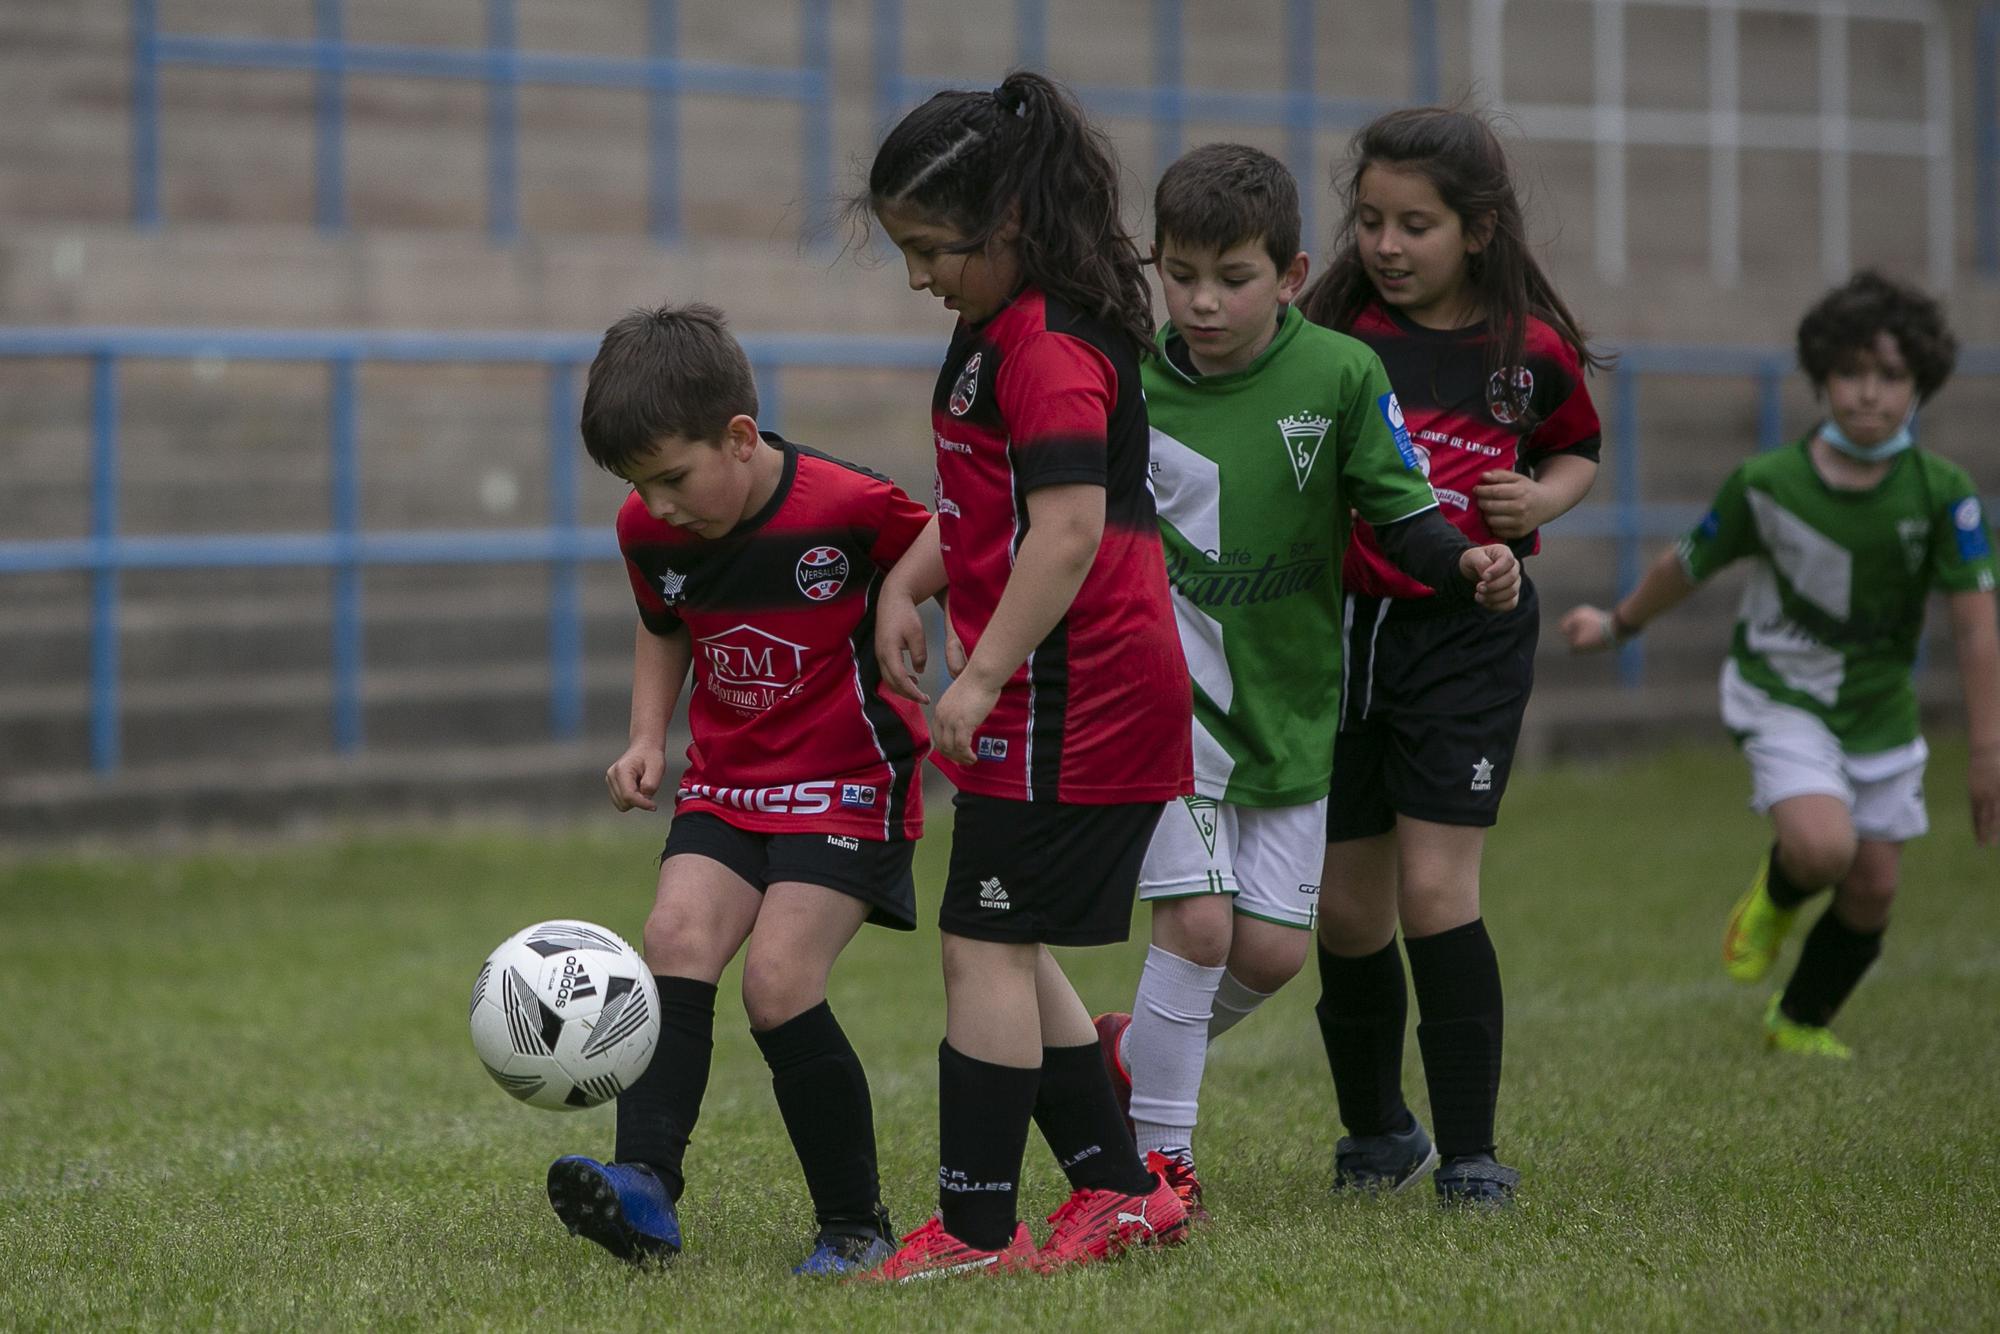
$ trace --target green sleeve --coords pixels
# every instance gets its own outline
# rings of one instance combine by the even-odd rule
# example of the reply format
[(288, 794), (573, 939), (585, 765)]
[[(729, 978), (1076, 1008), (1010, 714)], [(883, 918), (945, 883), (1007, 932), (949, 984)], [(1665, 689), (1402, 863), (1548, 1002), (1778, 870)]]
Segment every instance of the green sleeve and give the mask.
[(1352, 373), (1344, 378), (1345, 389), (1338, 409), (1337, 444), (1343, 498), (1364, 520), (1377, 525), (1390, 523), (1436, 506), (1437, 500), (1422, 469), (1399, 405), (1379, 356), (1362, 346)]
[(1984, 516), (1983, 507), (1969, 476), (1955, 466), (1945, 465), (1938, 468), (1938, 484), (1931, 493), (1943, 499), (1932, 516), (1929, 549), (1931, 586), (1947, 592), (1988, 591), (1995, 587), (1995, 562), (1991, 531)]
[(1678, 552), (1683, 568), (1693, 581), (1702, 582), (1729, 563), (1761, 551), (1761, 542), (1746, 496), (1748, 485), (1740, 466), (1724, 483), (1704, 518), (1679, 541)]

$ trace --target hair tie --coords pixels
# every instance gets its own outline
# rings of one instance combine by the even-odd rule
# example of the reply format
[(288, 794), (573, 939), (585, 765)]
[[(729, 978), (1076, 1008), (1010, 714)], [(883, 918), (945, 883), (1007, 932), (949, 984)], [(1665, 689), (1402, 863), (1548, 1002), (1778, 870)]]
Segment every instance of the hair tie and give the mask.
[(992, 97), (1003, 111), (1018, 118), (1026, 117), (1026, 100), (1017, 90), (1010, 92), (1004, 84), (992, 90)]

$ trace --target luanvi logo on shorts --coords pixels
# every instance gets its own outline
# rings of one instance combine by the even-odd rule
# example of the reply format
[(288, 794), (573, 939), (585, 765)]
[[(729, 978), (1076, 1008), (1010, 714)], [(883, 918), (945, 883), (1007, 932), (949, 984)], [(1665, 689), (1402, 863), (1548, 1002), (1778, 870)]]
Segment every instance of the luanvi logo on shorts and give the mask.
[(1011, 910), (1011, 903), (998, 877), (993, 877), (980, 881), (980, 907), (989, 909)]
[(1491, 791), (1493, 766), (1488, 758), (1482, 757), (1474, 764), (1470, 790), (1475, 791)]
[(860, 843), (858, 839), (849, 836), (837, 835), (827, 835), (827, 845), (853, 852), (860, 852)]

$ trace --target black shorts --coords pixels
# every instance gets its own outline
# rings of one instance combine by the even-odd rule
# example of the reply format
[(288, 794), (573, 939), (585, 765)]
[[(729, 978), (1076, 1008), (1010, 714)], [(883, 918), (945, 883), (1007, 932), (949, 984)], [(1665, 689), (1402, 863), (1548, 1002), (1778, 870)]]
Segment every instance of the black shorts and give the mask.
[(1344, 642), (1345, 684), (1341, 725), (1336, 743), (1327, 817), (1329, 843), (1376, 836), (1393, 830), (1398, 815), (1450, 825), (1488, 827), (1496, 823), (1532, 685), (1539, 626), (1538, 598), (1524, 577), (1519, 605), (1506, 613), (1487, 613), (1476, 608), (1440, 609), (1426, 602), (1351, 596)]
[(1074, 946), (1116, 943), (1127, 940), (1140, 867), (1165, 803), (1093, 805), (1011, 800), (956, 793), (953, 844), (939, 918), (942, 931), (977, 940)]
[(674, 816), (660, 859), (684, 854), (701, 855), (722, 864), (761, 892), (774, 883), (797, 882), (825, 887), (863, 901), (872, 908), (867, 923), (899, 930), (915, 930), (915, 891), (912, 873), (913, 841), (881, 841), (828, 833), (771, 834), (740, 830), (711, 812), (699, 811)]

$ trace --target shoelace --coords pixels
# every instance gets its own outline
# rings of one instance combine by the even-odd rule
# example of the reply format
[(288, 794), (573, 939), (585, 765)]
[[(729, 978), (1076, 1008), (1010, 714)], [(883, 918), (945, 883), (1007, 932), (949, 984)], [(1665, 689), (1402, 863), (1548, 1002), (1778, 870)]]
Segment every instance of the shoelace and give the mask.
[(1071, 1218), (1088, 1212), (1093, 1206), (1096, 1196), (1103, 1192), (1086, 1191), (1074, 1194), (1052, 1214), (1047, 1217), (1055, 1232), (1060, 1232)]

